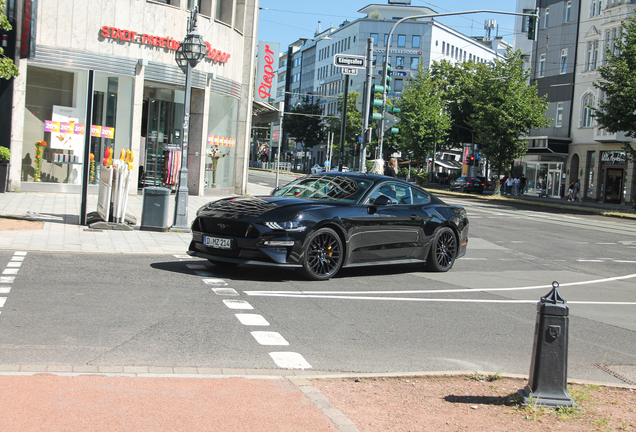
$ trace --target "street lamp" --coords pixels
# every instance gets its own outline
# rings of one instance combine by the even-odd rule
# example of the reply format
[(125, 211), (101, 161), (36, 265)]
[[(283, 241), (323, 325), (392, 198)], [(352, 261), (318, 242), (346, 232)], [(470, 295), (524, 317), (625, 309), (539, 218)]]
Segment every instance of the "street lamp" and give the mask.
[(187, 212), (188, 197), (189, 193), (188, 186), (188, 174), (187, 163), (190, 109), (191, 97), (191, 79), (192, 69), (204, 58), (206, 51), (206, 46), (204, 41), (196, 26), (198, 11), (196, 6), (191, 12), (188, 22), (188, 32), (185, 38), (175, 53), (175, 61), (181, 69), (186, 75), (183, 132), (181, 155), (181, 164), (179, 172), (179, 181), (176, 196), (174, 222), (172, 230), (189, 231)]

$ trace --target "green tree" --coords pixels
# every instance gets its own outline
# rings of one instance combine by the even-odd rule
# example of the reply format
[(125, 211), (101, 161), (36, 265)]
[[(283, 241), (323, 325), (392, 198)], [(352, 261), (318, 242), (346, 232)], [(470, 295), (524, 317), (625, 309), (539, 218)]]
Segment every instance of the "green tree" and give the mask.
[[(313, 147), (320, 144), (324, 138), (324, 129), (322, 123), (322, 117), (318, 99), (312, 104), (307, 96), (301, 103), (291, 108), (285, 115), (283, 122), (283, 126), (286, 132), (294, 138), (296, 142), (300, 142), (305, 153), (305, 158), (307, 158), (306, 153)], [(310, 170), (305, 162), (305, 169)]]
[(451, 122), (451, 126), (446, 144), (446, 148), (462, 148), (464, 143), (473, 143), (474, 139), (474, 134), (468, 123), (474, 110), (467, 91), (471, 88), (468, 84), (480, 70), (488, 66), (482, 63), (468, 62), (461, 63), (454, 65), (444, 59), (442, 62), (434, 62), (431, 66), (428, 72), (432, 79), (438, 86), (443, 98), (446, 102), (446, 110)]
[(414, 77), (406, 84), (399, 103), (401, 121), (398, 125), (400, 130), (399, 134), (402, 141), (402, 151), (406, 153), (412, 152), (414, 159), (423, 160), (428, 155), (442, 149), (446, 143), (451, 123), (446, 107), (446, 103), (442, 89), (439, 82), (433, 79), (431, 75), (426, 73), (421, 63)]
[[(599, 99), (598, 108), (592, 106), (593, 115), (600, 126), (610, 133), (624, 132), (629, 137), (636, 138), (636, 18), (631, 16), (622, 22), (622, 40), (619, 36), (615, 41), (615, 48), (614, 52), (607, 50), (606, 54), (607, 64), (598, 69), (603, 80), (593, 85), (602, 91), (604, 97)], [(628, 142), (624, 142), (623, 148), (629, 161), (636, 161), (636, 149)], [(636, 194), (632, 200), (634, 208), (636, 208)], [(636, 176), (633, 181), (636, 183)]]
[[(345, 148), (343, 149), (343, 165), (352, 166), (349, 162), (355, 148), (356, 137), (360, 135), (362, 130), (361, 114), (356, 105), (356, 100), (360, 97), (360, 93), (353, 91), (348, 92), (347, 109), (347, 113), (345, 137)], [(327, 119), (327, 131), (334, 133), (333, 148), (334, 152), (332, 162), (335, 166), (340, 159), (341, 125), (341, 117), (331, 117)], [(344, 104), (344, 98), (342, 94), (338, 97), (337, 107), (339, 113), (342, 113)]]
[[(4, 55), (4, 51), (2, 47), (0, 47), (0, 78), (5, 79), (9, 79), (13, 77), (18, 75), (18, 69), (15, 65), (12, 60), (8, 58)], [(5, 0), (0, 0), (0, 30), (8, 31), (12, 28), (4, 12), (5, 10)]]
[[(464, 83), (469, 86), (468, 97), (473, 110), (467, 124), (474, 132), (476, 141), (481, 144), (481, 153), (485, 155), (499, 173), (503, 167), (512, 164), (514, 160), (523, 156), (527, 150), (527, 142), (521, 138), (527, 135), (531, 129), (546, 127), (552, 120), (544, 118), (549, 103), (545, 101), (546, 97), (538, 97), (536, 84), (528, 85), (529, 71), (523, 69), (523, 63), (520, 50), (515, 51), (509, 50), (503, 59), (495, 58), (490, 66), (478, 68), (472, 79)], [(499, 181), (497, 177), (494, 193), (499, 194)]]

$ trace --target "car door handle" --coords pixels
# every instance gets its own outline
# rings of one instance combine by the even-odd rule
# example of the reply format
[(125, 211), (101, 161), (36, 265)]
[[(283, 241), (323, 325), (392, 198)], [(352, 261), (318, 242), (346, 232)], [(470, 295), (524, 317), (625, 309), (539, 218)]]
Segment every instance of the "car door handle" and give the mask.
[(416, 214), (412, 214), (408, 217), (410, 217), (410, 219), (417, 219), (418, 217), (418, 215)]

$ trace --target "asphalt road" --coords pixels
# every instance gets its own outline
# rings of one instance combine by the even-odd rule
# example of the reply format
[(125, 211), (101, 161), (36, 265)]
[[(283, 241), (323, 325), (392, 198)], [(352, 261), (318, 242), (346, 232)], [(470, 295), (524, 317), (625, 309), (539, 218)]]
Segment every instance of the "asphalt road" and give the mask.
[[(467, 254), (447, 273), (427, 273), (417, 266), (383, 266), (342, 270), (336, 278), (326, 282), (306, 282), (290, 270), (240, 266), (232, 270), (222, 270), (204, 261), (181, 256), (154, 255), (86, 254), (32, 252), (27, 253), (0, 315), (0, 364), (36, 364), (182, 366), (273, 369), (292, 361), (319, 371), (366, 372), (396, 372), (446, 370), (482, 370), (529, 374), (537, 303), (556, 279), (570, 309), (569, 378), (623, 383), (606, 369), (633, 378), (636, 359), (636, 223), (616, 219), (517, 209), (501, 205), (456, 199), (444, 200), (466, 206), (471, 224)], [(6, 267), (14, 253), (1, 250), (0, 263)], [(606, 364), (605, 371), (594, 364)]]

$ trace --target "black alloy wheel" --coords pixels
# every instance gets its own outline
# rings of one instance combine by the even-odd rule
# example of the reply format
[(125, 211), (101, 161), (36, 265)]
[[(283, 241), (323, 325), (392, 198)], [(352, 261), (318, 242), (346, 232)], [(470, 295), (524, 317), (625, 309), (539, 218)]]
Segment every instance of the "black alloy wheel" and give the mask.
[(443, 227), (436, 234), (433, 245), (431, 247), (426, 263), (428, 269), (437, 272), (445, 272), (451, 269), (455, 261), (457, 254), (457, 240), (453, 230), (447, 227)]
[(340, 237), (331, 228), (322, 228), (307, 236), (303, 250), (302, 269), (305, 276), (312, 280), (320, 281), (327, 280), (335, 275), (341, 267), (343, 258), (343, 249)]

